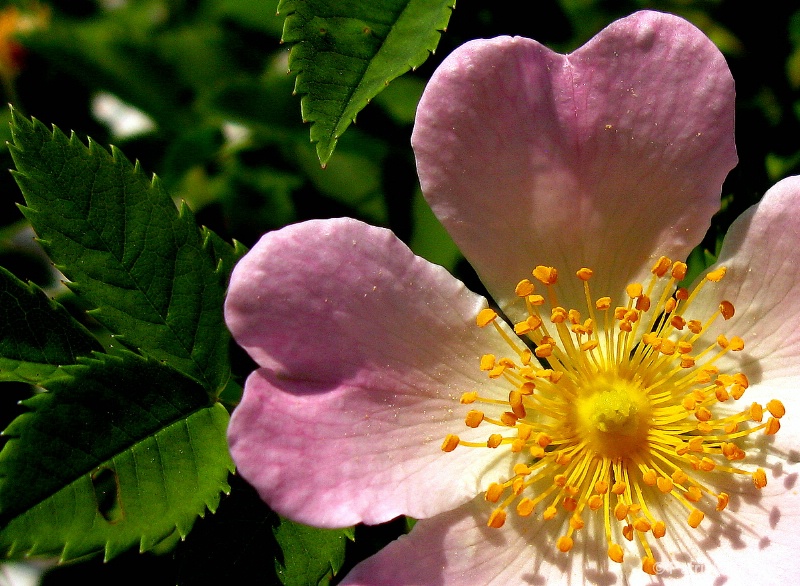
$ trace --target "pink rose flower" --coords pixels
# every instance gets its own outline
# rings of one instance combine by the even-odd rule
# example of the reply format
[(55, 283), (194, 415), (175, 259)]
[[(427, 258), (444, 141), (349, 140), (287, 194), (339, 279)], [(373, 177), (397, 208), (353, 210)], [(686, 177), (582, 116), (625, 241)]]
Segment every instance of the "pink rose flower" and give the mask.
[(412, 141), (424, 195), (496, 300), (495, 310), (446, 271), (416, 256), (390, 232), (350, 219), (305, 222), (266, 234), (233, 271), (225, 316), (235, 338), (260, 366), (249, 377), (229, 429), (231, 452), (240, 472), (276, 512), (301, 522), (326, 528), (381, 523), (403, 514), (420, 519), (412, 531), (355, 567), (344, 584), (639, 584), (659, 580), (703, 584), (746, 584), (757, 580), (786, 581), (800, 570), (797, 542), (798, 411), (794, 402), (800, 378), (800, 178), (784, 179), (732, 225), (717, 263), (690, 289), (676, 288), (687, 270), (682, 260), (704, 235), (719, 204), (722, 181), (737, 161), (733, 133), (734, 85), (725, 61), (711, 41), (685, 20), (665, 14), (643, 11), (614, 23), (574, 53), (562, 56), (529, 39), (507, 37), (469, 42), (451, 54), (434, 74), (419, 105)]

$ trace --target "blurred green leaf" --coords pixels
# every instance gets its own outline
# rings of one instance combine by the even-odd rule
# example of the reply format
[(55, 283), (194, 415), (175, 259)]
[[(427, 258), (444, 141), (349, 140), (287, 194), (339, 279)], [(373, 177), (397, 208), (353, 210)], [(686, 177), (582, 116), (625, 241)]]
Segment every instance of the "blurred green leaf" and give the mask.
[(156, 357), (199, 381), (212, 395), (224, 387), (229, 375), (228, 352), (229, 336), (223, 320), (222, 309), (227, 274), (220, 270), (221, 243), (217, 241), (209, 248), (209, 233), (200, 232), (190, 211), (184, 206), (178, 211), (155, 177), (151, 180), (112, 146), (111, 155), (91, 140), (87, 149), (74, 135), (70, 139), (57, 129), (52, 132), (37, 120), (32, 122), (14, 113), (13, 129), (14, 143), (10, 146), (17, 169), (15, 176), (28, 204), (23, 210), (55, 265), (68, 277), (70, 288), (96, 307), (90, 312), (122, 343)]
[(86, 356), (95, 351), (102, 351), (102, 347), (88, 331), (70, 316), (62, 306), (51, 300), (35, 285), (24, 283), (0, 266), (0, 382), (15, 381), (39, 384), (57, 371), (59, 365), (74, 364), (78, 356)]
[(200, 385), (160, 362), (124, 352), (117, 356), (99, 355), (78, 365), (62, 367), (63, 376), (49, 380), (47, 392), (36, 395), (22, 404), (29, 409), (10, 424), (3, 434), (10, 438), (0, 453), (0, 550), (5, 556), (56, 555), (67, 561), (104, 550), (106, 560), (138, 543), (141, 550), (150, 549), (177, 531), (183, 537), (189, 532), (196, 517), (217, 508), (220, 492), (229, 490), (226, 479), (232, 467), (225, 435), (228, 419), (227, 411), (219, 404), (210, 404), (207, 393)]
[(302, 96), (301, 105), (303, 121), (311, 121), (311, 141), (317, 143), (316, 149), (320, 164), (326, 165), (340, 137), (355, 118), (357, 113), (393, 79), (424, 62), (439, 42), (440, 32), (446, 28), (456, 0), (378, 0), (367, 2), (352, 0), (281, 0), (278, 11), (286, 16), (282, 41), (296, 43), (292, 48), (289, 63), (290, 69), (298, 74), (295, 89)]
[(346, 538), (353, 539), (352, 529), (321, 529), (310, 527), (282, 518), (279, 524), (273, 531), (283, 553), (283, 561), (276, 560), (276, 571), (284, 586), (315, 586), (328, 583), (331, 577), (336, 575), (344, 563)]

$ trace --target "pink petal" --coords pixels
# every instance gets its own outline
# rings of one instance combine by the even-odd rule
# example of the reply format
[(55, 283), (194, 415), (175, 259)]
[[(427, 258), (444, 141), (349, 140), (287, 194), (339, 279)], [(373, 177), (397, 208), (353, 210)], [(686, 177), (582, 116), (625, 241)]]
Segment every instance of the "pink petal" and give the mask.
[(486, 526), (487, 505), (479, 498), (457, 509), (417, 523), (409, 535), (403, 536), (357, 566), (342, 582), (343, 586), (395, 586), (415, 585), (460, 586), (501, 586), (523, 584), (564, 585), (574, 571), (574, 584), (583, 584), (582, 555), (562, 555), (554, 546), (554, 537), (541, 520), (532, 518), (525, 520), (511, 515), (503, 529), (493, 529)]
[(508, 354), (510, 350), (491, 327), (478, 329), (474, 317), (486, 303), (443, 269), (416, 256), (390, 232), (348, 219), (300, 223), (266, 235), (235, 267), (226, 303), (226, 320), (237, 342), (263, 367), (248, 378), (242, 402), (234, 411), (229, 430), (231, 452), (240, 472), (276, 511), (299, 521), (320, 526), (347, 526), (358, 522), (379, 523), (404, 513), (423, 518), (454, 507), (468, 500), (497, 477), (483, 477), (489, 462), (499, 455), (493, 450), (460, 447), (447, 455), (439, 449), (448, 432), (486, 442), (485, 429), (469, 430), (462, 421), (467, 407), (458, 404), (461, 393), (475, 389), (485, 395), (496, 392), (495, 385), (477, 366), (482, 353)]
[(746, 349), (738, 355), (730, 357), (745, 371), (753, 384), (763, 379), (791, 376), (800, 377), (800, 177), (792, 177), (778, 183), (766, 193), (760, 203), (752, 207), (740, 216), (731, 227), (726, 237), (716, 266), (725, 266), (728, 272), (719, 284), (707, 283), (697, 300), (697, 311), (710, 315), (722, 299), (731, 301), (736, 309), (735, 315), (727, 322), (718, 319), (710, 333), (714, 337), (719, 333), (743, 337)]
[(453, 52), (434, 74), (420, 102), (412, 139), (423, 192), (434, 210), (502, 308), (512, 304), (514, 283), (527, 276), (534, 265), (554, 265), (566, 276), (562, 294), (565, 306), (579, 306), (583, 292), (573, 272), (583, 265), (595, 269), (595, 291), (615, 297), (629, 281), (639, 278), (659, 254), (683, 259), (704, 234), (718, 205), (722, 181), (737, 161), (733, 135), (734, 86), (725, 60), (710, 40), (691, 24), (675, 16), (643, 11), (610, 25), (583, 47), (564, 57), (529, 39), (504, 37), (470, 42)]

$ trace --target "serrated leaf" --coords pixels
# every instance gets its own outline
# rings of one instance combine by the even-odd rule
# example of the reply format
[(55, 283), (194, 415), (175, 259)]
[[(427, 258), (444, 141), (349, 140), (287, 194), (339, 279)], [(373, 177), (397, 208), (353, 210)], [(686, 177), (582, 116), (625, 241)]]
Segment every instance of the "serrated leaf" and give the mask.
[(348, 529), (322, 529), (306, 526), (281, 517), (280, 523), (274, 530), (275, 537), (281, 548), (284, 560), (276, 560), (276, 572), (284, 586), (315, 586), (328, 583), (331, 577), (336, 575), (344, 562), (346, 538), (352, 539), (352, 531)]
[(35, 285), (24, 283), (0, 266), (0, 382), (14, 381), (40, 384), (55, 373), (60, 365), (74, 364), (78, 356), (87, 356), (94, 351), (102, 351), (102, 347), (86, 329), (71, 317), (63, 307), (50, 299)]
[(30, 121), (14, 112), (12, 127), (13, 143), (10, 147), (17, 169), (15, 177), (28, 204), (22, 208), (50, 257), (70, 281), (69, 286), (95, 307), (91, 314), (127, 346), (148, 353), (199, 381), (211, 393), (218, 393), (229, 377), (228, 350), (229, 336), (223, 320), (222, 306), (229, 262), (219, 262), (236, 251), (221, 252), (224, 243), (218, 238), (210, 251), (208, 233), (198, 229), (192, 213), (183, 205), (179, 212), (156, 178), (150, 179), (113, 147), (110, 154), (90, 140), (88, 149), (74, 135), (68, 138), (56, 128), (52, 132), (37, 120)]
[(317, 142), (317, 155), (323, 166), (327, 163), (340, 136), (355, 118), (357, 113), (394, 78), (423, 63), (438, 44), (440, 33), (446, 27), (456, 0), (377, 0), (370, 2), (351, 0), (281, 0), (277, 11), (286, 15), (282, 41), (296, 43), (291, 50), (289, 64), (290, 70), (298, 73), (295, 89), (301, 96), (302, 119), (312, 122), (310, 134), (312, 142)]
[(207, 394), (199, 384), (157, 361), (126, 352), (118, 356), (100, 355), (76, 365), (61, 368), (65, 376), (49, 381), (50, 392), (38, 394), (23, 403), (30, 411), (16, 418), (3, 434), (10, 437), (0, 455), (0, 552), (8, 556), (55, 554), (66, 560), (102, 551), (107, 559), (138, 543), (141, 550), (147, 550), (175, 532), (186, 536), (196, 517), (216, 508), (221, 491), (228, 490), (227, 475), (233, 467), (226, 445), (227, 412), (220, 404), (210, 404)]

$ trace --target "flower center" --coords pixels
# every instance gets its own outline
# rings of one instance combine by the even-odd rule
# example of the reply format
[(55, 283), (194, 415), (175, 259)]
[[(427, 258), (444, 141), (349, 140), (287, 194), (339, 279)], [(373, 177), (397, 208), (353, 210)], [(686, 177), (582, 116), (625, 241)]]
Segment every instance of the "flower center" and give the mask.
[(588, 447), (597, 453), (608, 457), (615, 458), (634, 455), (646, 440), (651, 423), (650, 415), (651, 411), (649, 401), (642, 389), (624, 380), (619, 380), (606, 376), (601, 376), (589, 385), (589, 389), (575, 405), (575, 425), (577, 433), (586, 441)]
[(500, 477), (486, 489), (485, 500), (496, 505), (486, 521), (491, 528), (503, 527), (509, 509), (526, 518), (540, 506), (543, 520), (559, 523), (566, 529), (555, 545), (563, 553), (572, 549), (576, 532), (585, 526), (585, 513), (601, 516), (610, 559), (621, 564), (625, 554), (622, 543), (636, 541), (642, 553), (642, 569), (651, 575), (657, 572), (650, 539), (665, 537), (668, 525), (655, 514), (676, 503), (686, 510), (686, 523), (697, 529), (709, 507), (721, 512), (726, 509), (730, 496), (713, 489), (714, 475), (748, 475), (758, 490), (766, 485), (766, 474), (760, 467), (751, 472), (734, 464), (748, 456), (737, 442), (759, 430), (768, 435), (777, 433), (785, 409), (779, 400), (735, 408), (750, 383), (742, 372), (722, 373), (716, 364), (723, 355), (744, 349), (742, 338), (721, 336), (704, 343), (708, 329), (717, 319), (729, 320), (734, 314), (733, 304), (723, 300), (711, 316), (691, 316), (692, 303), (701, 288), (724, 278), (725, 268), (710, 271), (692, 292), (676, 286), (686, 275), (686, 264), (662, 257), (652, 266), (650, 283), (628, 285), (623, 303), (613, 308), (611, 297), (593, 298), (588, 284), (593, 272), (585, 267), (576, 272), (585, 290), (586, 308), (565, 308), (559, 305), (557, 291), (558, 273), (554, 267), (536, 266), (532, 276), (546, 288), (542, 296), (530, 279), (521, 280), (515, 291), (529, 316), (509, 329), (492, 309), (483, 309), (476, 318), (478, 327), (492, 327), (510, 348), (510, 356), (483, 355), (479, 366), (496, 384), (490, 396), (480, 396), (476, 390), (463, 393), (460, 403), (473, 406), (464, 416), (467, 428), (492, 427), (484, 441), (467, 441), (449, 433), (441, 447), (447, 453), (459, 447), (508, 450), (514, 475)]

